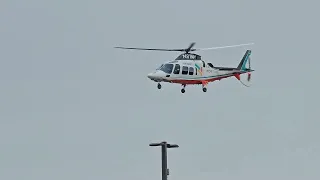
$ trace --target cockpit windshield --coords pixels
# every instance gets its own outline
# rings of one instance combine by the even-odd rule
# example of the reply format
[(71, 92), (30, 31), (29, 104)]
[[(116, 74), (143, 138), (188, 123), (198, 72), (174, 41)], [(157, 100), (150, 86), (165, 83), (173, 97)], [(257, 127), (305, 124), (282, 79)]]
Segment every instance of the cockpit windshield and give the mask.
[(156, 69), (156, 70), (160, 70), (164, 64), (161, 65), (161, 66)]
[(171, 74), (172, 70), (173, 70), (173, 66), (175, 65), (172, 64), (165, 64), (163, 65), (158, 69), (166, 73)]

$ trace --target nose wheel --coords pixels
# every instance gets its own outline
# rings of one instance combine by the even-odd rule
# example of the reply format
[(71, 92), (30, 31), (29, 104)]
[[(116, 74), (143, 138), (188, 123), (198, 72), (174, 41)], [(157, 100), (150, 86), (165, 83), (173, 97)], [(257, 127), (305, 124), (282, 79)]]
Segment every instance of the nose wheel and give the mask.
[(162, 84), (158, 83), (157, 88), (160, 89), (161, 89), (161, 85)]
[(185, 89), (186, 85), (182, 85), (181, 93), (185, 93)]

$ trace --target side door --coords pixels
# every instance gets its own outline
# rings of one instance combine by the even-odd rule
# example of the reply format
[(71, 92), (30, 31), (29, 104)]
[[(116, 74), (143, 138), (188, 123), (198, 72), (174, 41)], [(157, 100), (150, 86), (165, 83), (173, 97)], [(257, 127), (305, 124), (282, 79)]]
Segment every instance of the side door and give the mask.
[(193, 66), (189, 66), (189, 75), (190, 77), (194, 77), (196, 74), (195, 68)]
[(184, 65), (183, 67), (182, 65), (182, 70), (181, 74), (184, 76), (188, 75), (189, 70), (189, 66)]
[(174, 71), (173, 69), (172, 75), (175, 77), (179, 77), (181, 71), (181, 67), (180, 64), (175, 64)]

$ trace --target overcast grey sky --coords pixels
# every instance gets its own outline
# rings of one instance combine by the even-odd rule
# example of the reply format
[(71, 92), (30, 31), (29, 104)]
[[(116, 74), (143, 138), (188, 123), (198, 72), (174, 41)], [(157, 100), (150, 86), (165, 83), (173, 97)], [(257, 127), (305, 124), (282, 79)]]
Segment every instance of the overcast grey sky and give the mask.
[[(92, 1), (70, 0), (43, 1), (39, 0), (1, 0), (0, 5), (0, 121), (0, 179), (9, 180), (89, 180), (97, 179), (118, 180), (160, 180), (160, 149), (147, 147), (149, 143), (165, 140), (181, 145), (179, 149), (170, 150), (169, 155), (170, 180), (220, 180), (319, 179), (320, 141), (318, 109), (319, 75), (319, 3), (315, 1), (297, 1), (209, 0), (205, 1), (175, 0), (150, 1), (146, 0), (125, 1), (121, 0)], [(125, 51), (111, 48), (117, 45), (159, 48), (185, 48), (192, 42), (199, 48), (255, 42), (254, 46), (213, 51), (199, 52), (204, 59), (220, 66), (237, 66), (247, 47), (252, 49), (252, 65), (255, 70), (252, 77), (253, 87), (246, 88), (233, 78), (210, 84), (207, 93), (203, 93), (200, 86), (187, 86), (185, 94), (180, 93), (180, 85), (164, 84), (160, 92), (154, 83), (145, 76), (165, 61), (171, 60), (180, 54), (173, 52), (159, 52)]]

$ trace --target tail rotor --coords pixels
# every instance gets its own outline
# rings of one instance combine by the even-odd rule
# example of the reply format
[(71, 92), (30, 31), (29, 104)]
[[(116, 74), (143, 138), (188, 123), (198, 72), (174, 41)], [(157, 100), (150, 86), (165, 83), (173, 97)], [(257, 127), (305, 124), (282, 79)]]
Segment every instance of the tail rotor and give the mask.
[(251, 78), (251, 71), (250, 73), (251, 69), (250, 57), (249, 56), (248, 62), (249, 70), (247, 78), (247, 81), (250, 82)]
[(251, 59), (252, 58), (248, 57), (248, 68), (244, 68), (241, 70), (245, 71), (247, 71), (243, 73), (247, 73), (247, 81), (245, 84), (244, 82), (240, 80), (240, 77), (239, 80), (244, 86), (249, 87), (252, 85), (249, 85), (251, 80), (251, 72), (255, 70), (252, 70), (251, 67)]

